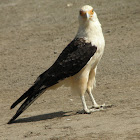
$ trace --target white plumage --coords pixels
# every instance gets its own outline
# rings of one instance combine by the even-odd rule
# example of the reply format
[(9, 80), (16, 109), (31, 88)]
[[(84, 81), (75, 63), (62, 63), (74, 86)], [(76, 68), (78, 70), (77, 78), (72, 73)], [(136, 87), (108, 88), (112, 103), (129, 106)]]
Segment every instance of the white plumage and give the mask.
[(98, 64), (102, 56), (104, 51), (105, 43), (104, 37), (102, 31), (101, 25), (99, 21), (95, 12), (94, 10), (93, 14), (89, 14), (91, 13), (90, 11), (94, 9), (91, 6), (87, 5), (85, 6), (83, 6), (80, 11), (84, 12), (88, 14), (87, 18), (80, 15), (79, 16), (79, 29), (77, 33), (76, 38), (85, 38), (83, 39), (87, 42), (91, 42), (92, 45), (97, 47), (97, 51), (96, 52), (91, 58), (85, 66), (79, 73), (72, 77), (72, 83), (74, 83), (72, 87), (78, 94), (79, 92), (82, 100), (84, 111), (87, 113), (93, 112), (95, 110), (93, 109), (88, 109), (86, 104), (84, 95), (86, 92), (87, 91), (91, 99), (94, 108), (98, 108), (101, 107), (101, 106), (97, 104), (92, 94), (93, 89), (96, 84), (95, 75), (96, 75), (97, 67)]

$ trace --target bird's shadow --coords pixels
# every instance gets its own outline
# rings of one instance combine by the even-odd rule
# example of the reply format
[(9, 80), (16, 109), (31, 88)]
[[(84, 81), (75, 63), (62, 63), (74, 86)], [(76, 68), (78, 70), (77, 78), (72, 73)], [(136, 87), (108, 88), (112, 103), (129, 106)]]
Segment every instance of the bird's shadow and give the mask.
[(35, 122), (45, 120), (57, 118), (62, 117), (70, 116), (74, 113), (71, 114), (72, 111), (65, 112), (61, 111), (57, 112), (55, 112), (47, 114), (38, 115), (30, 117), (18, 119), (11, 123), (20, 123)]
[[(29, 117), (18, 119), (12, 122), (13, 123), (20, 123), (35, 122), (45, 120), (51, 119), (58, 118), (66, 117), (81, 114), (85, 114), (83, 109), (82, 111), (80, 110), (78, 111), (70, 111), (64, 112), (62, 111), (50, 113), (46, 114), (38, 115), (30, 117)], [(102, 111), (104, 111), (108, 108), (110, 108), (115, 105), (107, 105), (103, 108), (106, 109)], [(99, 111), (98, 109), (97, 111)]]

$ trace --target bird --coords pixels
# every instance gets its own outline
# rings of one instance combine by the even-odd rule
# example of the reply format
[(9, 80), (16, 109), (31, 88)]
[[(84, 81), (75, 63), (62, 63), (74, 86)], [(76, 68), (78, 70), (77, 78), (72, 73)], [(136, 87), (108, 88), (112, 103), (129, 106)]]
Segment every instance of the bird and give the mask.
[[(81, 98), (84, 113), (90, 114), (91, 113), (95, 111), (95, 109), (103, 107), (101, 106), (103, 105), (98, 105), (95, 100), (92, 93), (95, 86), (96, 86), (96, 82), (95, 78), (98, 64), (104, 52), (105, 44), (105, 40), (103, 34), (102, 28), (95, 11), (92, 6), (88, 5), (84, 5), (79, 11), (79, 15), (78, 17), (79, 23), (79, 27), (77, 32), (74, 38), (64, 49), (60, 54), (56, 60), (46, 71), (39, 75), (31, 87), (19, 98), (12, 104), (10, 109), (12, 109), (18, 104), (22, 101), (24, 100), (24, 101), (17, 111), (15, 115), (9, 120), (8, 124), (9, 124), (13, 123), (18, 116), (23, 112), (41, 95), (47, 90), (54, 90), (63, 85), (67, 87), (67, 86), (71, 88), (73, 93), (78, 94)], [(91, 108), (87, 107), (86, 101), (85, 98), (85, 93), (88, 93), (92, 103), (93, 107)]]

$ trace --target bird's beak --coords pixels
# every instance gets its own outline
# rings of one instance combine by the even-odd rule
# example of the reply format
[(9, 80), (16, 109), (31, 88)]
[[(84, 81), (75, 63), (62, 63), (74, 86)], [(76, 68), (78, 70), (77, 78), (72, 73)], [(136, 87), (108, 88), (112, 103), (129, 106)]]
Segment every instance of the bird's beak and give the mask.
[(87, 19), (91, 19), (90, 18), (91, 13), (87, 11), (80, 11), (80, 14), (83, 18), (89, 20)]
[(90, 15), (87, 11), (85, 15), (88, 20), (90, 17)]

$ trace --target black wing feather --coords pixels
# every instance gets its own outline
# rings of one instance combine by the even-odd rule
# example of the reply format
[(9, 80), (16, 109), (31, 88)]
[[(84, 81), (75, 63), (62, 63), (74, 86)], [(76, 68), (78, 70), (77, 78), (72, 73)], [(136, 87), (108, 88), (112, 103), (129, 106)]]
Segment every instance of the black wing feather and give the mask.
[(92, 46), (91, 43), (86, 43), (84, 39), (80, 38), (81, 39), (76, 39), (71, 42), (62, 52), (54, 64), (46, 71), (42, 74), (40, 76), (41, 79), (44, 79), (44, 85), (49, 86), (51, 86), (59, 82), (59, 80), (62, 80), (66, 78), (74, 75), (80, 71), (87, 63), (94, 54), (96, 52), (97, 48), (96, 46)]
[(55, 62), (51, 67), (39, 76), (33, 86), (27, 91), (16, 101), (12, 104), (11, 109), (13, 108), (19, 103), (25, 99), (26, 99), (19, 109), (18, 109), (16, 113), (13, 117), (8, 123), (12, 123), (18, 116), (34, 102), (47, 88), (58, 83), (59, 81), (71, 76), (72, 76), (79, 72), (87, 63), (94, 54), (96, 52), (97, 48), (96, 46), (92, 46), (91, 43), (86, 43), (84, 39), (80, 38), (81, 39), (75, 39), (64, 49)]

